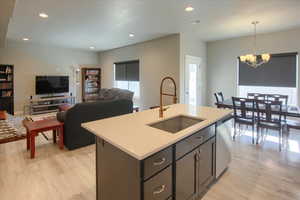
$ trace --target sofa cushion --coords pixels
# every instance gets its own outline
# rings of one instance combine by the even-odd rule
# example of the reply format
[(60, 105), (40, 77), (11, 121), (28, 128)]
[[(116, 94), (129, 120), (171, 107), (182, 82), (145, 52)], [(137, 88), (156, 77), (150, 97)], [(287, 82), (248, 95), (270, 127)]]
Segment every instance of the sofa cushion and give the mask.
[(115, 100), (119, 99), (132, 100), (134, 95), (134, 93), (128, 90), (121, 89), (117, 88), (113, 88), (109, 89), (104, 88), (100, 90), (99, 95), (99, 100)]

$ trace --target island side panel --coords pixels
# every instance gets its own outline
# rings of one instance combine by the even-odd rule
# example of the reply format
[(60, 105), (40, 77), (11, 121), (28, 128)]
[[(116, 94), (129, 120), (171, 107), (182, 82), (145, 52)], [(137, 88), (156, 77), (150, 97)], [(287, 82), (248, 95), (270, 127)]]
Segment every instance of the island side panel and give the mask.
[(97, 136), (96, 152), (96, 156), (97, 194), (97, 200), (116, 200), (120, 199), (125, 200), (140, 200), (141, 196), (141, 178), (140, 161), (134, 158), (98, 137)]

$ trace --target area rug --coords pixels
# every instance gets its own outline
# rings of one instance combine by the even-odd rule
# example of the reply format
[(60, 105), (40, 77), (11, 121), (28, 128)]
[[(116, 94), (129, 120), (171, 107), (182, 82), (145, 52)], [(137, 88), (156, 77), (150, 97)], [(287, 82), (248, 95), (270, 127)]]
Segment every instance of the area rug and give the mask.
[(19, 140), (22, 139), (24, 139), (26, 135), (26, 130), (23, 126), (22, 124), (22, 120), (25, 118), (21, 116), (17, 116), (9, 115), (8, 116), (6, 120), (0, 120), (0, 144)]

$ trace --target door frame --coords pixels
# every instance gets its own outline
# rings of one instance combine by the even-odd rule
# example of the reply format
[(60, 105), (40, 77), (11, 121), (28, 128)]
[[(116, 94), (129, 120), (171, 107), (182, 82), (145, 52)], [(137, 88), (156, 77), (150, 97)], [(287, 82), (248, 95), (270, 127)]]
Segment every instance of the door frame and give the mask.
[(198, 80), (196, 84), (197, 89), (196, 92), (196, 104), (197, 106), (200, 105), (201, 97), (200, 98), (201, 90), (200, 84), (201, 82), (201, 76), (200, 71), (201, 73), (201, 68), (202, 58), (200, 57), (188, 55), (185, 55), (184, 68), (184, 102), (186, 105), (187, 101), (187, 97), (186, 93), (188, 82), (188, 81), (186, 78), (188, 68), (188, 64), (193, 63), (198, 65), (197, 70), (197, 80)]

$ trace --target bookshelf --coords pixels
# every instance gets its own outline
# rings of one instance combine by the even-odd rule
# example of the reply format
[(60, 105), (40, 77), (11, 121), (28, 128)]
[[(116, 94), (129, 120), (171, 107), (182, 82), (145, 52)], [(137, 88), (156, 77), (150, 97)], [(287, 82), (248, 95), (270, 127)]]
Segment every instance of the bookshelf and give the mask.
[(13, 115), (14, 113), (14, 75), (14, 66), (12, 65), (6, 65), (0, 64), (0, 110), (4, 110)]
[(95, 101), (99, 96), (99, 92), (101, 88), (101, 69), (99, 68), (82, 68), (82, 101), (84, 102), (88, 102)]

